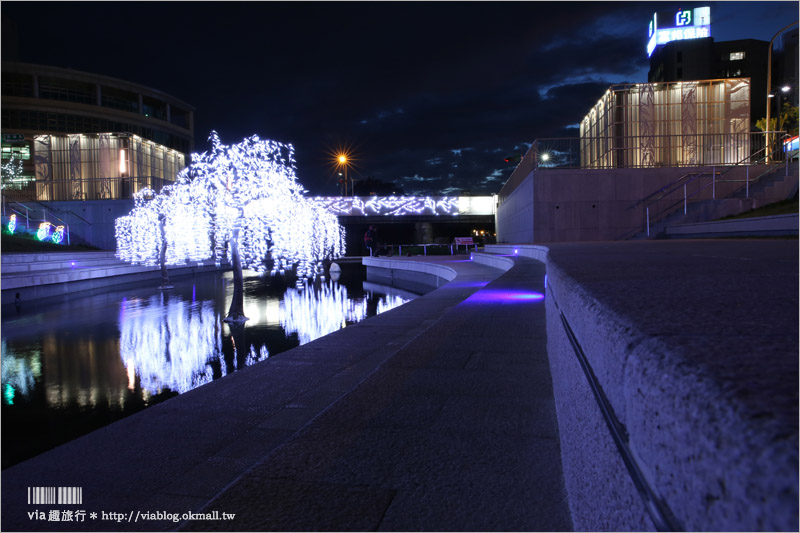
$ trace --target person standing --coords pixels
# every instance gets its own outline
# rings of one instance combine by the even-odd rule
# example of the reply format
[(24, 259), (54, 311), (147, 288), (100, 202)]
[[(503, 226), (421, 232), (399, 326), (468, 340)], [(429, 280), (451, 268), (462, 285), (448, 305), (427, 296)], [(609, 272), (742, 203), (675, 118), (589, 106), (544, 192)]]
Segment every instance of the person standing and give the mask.
[(368, 229), (364, 235), (364, 243), (370, 255), (370, 256), (374, 256), (375, 248), (377, 244), (377, 229), (375, 225), (370, 225)]

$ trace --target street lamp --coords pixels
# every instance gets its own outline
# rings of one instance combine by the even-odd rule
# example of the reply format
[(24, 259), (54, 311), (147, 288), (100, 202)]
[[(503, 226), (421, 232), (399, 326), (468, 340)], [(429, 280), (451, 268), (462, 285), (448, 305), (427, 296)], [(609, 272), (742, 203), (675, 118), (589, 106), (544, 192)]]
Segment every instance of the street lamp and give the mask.
[(772, 46), (775, 39), (786, 30), (791, 27), (798, 24), (797, 20), (778, 31), (772, 38), (769, 43), (768, 48), (767, 79), (766, 125), (766, 154), (767, 158), (765, 162), (769, 163), (770, 159), (770, 111), (770, 103), (769, 99), (774, 95), (771, 94), (772, 60)]
[(350, 168), (358, 169), (358, 158), (354, 150), (349, 146), (340, 146), (340, 147), (329, 149), (327, 153), (330, 157), (329, 162), (332, 176), (337, 174), (340, 176), (344, 175), (343, 179), (339, 179), (339, 183), (344, 183), (343, 196), (348, 196), (348, 185), (350, 190), (350, 195), (354, 194), (353, 180), (348, 176)]
[(344, 182), (345, 196), (347, 196), (348, 180), (347, 172), (348, 168), (347, 162), (348, 162), (347, 156), (344, 154), (339, 154), (338, 159), (339, 165), (344, 167)]

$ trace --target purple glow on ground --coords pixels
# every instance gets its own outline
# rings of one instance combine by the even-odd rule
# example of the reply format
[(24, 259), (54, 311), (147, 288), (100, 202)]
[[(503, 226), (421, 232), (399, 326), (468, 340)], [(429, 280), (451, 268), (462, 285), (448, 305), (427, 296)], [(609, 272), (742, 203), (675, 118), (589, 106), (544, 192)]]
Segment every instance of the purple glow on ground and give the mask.
[(492, 290), (490, 289), (477, 292), (468, 298), (465, 302), (486, 303), (515, 303), (536, 302), (544, 299), (544, 295), (536, 292), (505, 290)]
[(446, 261), (444, 262), (453, 263), (470, 262), (473, 260), (469, 259), (464, 259), (466, 260), (452, 260)]

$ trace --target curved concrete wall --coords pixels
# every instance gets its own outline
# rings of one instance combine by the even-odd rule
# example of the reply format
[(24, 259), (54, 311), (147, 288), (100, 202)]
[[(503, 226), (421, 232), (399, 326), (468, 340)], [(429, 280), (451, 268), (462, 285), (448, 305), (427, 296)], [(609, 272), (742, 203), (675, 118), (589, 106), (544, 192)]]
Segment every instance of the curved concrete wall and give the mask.
[(440, 278), (445, 282), (453, 280), (456, 276), (456, 271), (443, 265), (421, 262), (412, 262), (400, 260), (394, 260), (387, 258), (362, 257), (362, 264), (368, 267), (373, 267), (385, 269), (390, 271), (407, 272), (412, 272), (430, 275)]
[[(528, 256), (546, 263), (547, 349), (551, 368), (561, 444), (562, 466), (575, 530), (612, 531), (665, 529), (707, 531), (797, 530), (797, 434), (776, 438), (775, 424), (751, 418), (719, 391), (721, 387), (736, 385), (739, 375), (723, 383), (697, 365), (687, 364), (684, 353), (677, 354), (593, 297), (551, 258), (546, 247), (530, 245), (488, 245), (487, 252)], [(621, 438), (618, 446), (607, 421), (610, 417)], [(589, 368), (588, 373), (581, 363), (581, 357)], [(604, 398), (607, 410), (600, 408)]]

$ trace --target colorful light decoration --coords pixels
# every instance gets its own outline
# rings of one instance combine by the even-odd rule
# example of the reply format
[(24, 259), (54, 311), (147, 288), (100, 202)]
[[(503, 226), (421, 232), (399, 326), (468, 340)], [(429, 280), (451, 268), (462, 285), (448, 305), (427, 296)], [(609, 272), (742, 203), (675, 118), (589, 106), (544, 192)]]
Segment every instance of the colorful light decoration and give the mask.
[(48, 221), (40, 222), (39, 228), (37, 231), (37, 238), (41, 241), (49, 240), (56, 244), (62, 243), (64, 238), (64, 226), (62, 225), (56, 226)]
[(48, 239), (50, 235), (50, 230), (51, 224), (48, 222), (43, 222), (39, 224), (39, 228), (37, 231), (37, 237), (40, 241), (44, 241)]
[(16, 214), (12, 214), (11, 216), (10, 214), (9, 221), (7, 227), (8, 231), (12, 234), (15, 232), (17, 224), (17, 218)]
[(51, 241), (56, 244), (62, 243), (64, 238), (64, 225), (58, 225), (55, 230), (52, 234)]

